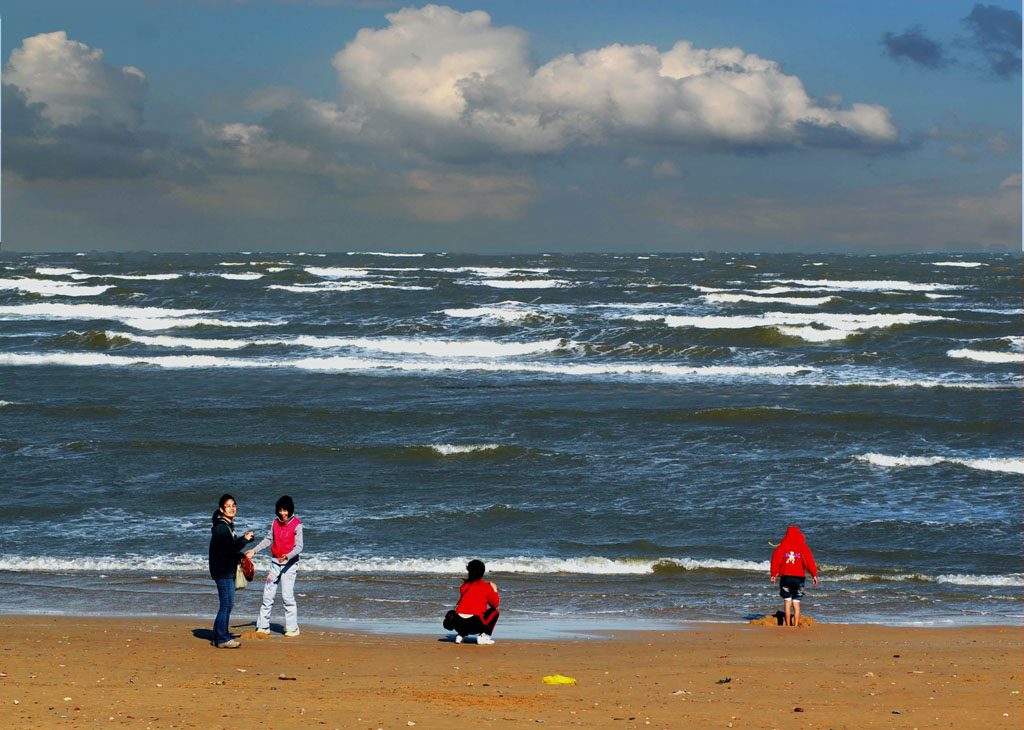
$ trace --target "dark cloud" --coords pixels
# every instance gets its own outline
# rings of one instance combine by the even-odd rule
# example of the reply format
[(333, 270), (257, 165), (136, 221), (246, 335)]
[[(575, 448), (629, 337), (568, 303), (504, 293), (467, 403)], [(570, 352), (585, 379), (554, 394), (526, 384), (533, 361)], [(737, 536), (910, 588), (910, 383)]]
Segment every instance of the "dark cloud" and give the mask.
[(2, 88), (3, 120), (3, 168), (16, 172), (26, 179), (137, 178), (151, 174), (161, 167), (169, 141), (167, 135), (145, 130), (133, 130), (122, 124), (111, 124), (89, 116), (79, 124), (55, 126), (43, 116), (44, 105), (27, 103), (23, 91), (5, 83)]
[(883, 36), (882, 43), (888, 56), (894, 60), (906, 60), (930, 69), (938, 69), (948, 66), (951, 62), (940, 43), (927, 37), (920, 26), (914, 26), (899, 34), (888, 32)]
[(993, 5), (983, 5), (978, 3), (963, 20), (971, 35), (971, 44), (985, 56), (991, 73), (1000, 78), (1006, 79), (1021, 73), (1021, 53), (1022, 37), (1021, 16), (1018, 12)]

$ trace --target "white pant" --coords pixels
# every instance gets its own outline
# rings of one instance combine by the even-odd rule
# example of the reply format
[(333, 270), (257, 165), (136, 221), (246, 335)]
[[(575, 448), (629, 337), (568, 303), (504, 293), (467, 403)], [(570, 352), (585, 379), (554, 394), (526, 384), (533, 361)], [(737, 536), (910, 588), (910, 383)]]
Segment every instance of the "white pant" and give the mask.
[(275, 560), (271, 562), (264, 589), (263, 600), (257, 624), (258, 629), (269, 629), (271, 612), (280, 582), (285, 615), (285, 628), (287, 632), (298, 629), (297, 616), (297, 607), (294, 595), (294, 587), (298, 566), (297, 556), (284, 565), (279, 564)]

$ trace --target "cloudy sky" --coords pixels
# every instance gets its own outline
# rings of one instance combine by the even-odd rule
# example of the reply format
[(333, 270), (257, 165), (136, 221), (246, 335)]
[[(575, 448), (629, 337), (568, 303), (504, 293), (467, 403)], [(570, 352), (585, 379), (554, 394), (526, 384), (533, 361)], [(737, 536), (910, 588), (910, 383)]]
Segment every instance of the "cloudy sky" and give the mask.
[(810, 251), (1021, 250), (1021, 20), (1018, 3), (859, 0), (855, 2), (538, 0), (412, 5), (382, 1), (6, 0), (3, 5), (2, 195), (5, 250), (149, 249), (154, 250), (381, 250), (516, 251), (753, 250)]

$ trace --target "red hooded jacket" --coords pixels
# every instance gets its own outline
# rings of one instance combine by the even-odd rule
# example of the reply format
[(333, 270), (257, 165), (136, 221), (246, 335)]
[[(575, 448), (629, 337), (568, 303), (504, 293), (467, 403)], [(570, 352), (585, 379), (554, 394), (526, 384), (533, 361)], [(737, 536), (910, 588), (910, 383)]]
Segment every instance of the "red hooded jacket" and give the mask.
[(771, 561), (771, 575), (774, 577), (782, 575), (805, 577), (805, 568), (813, 577), (817, 577), (817, 569), (811, 550), (807, 545), (804, 536), (796, 526), (789, 526), (785, 536), (773, 553)]

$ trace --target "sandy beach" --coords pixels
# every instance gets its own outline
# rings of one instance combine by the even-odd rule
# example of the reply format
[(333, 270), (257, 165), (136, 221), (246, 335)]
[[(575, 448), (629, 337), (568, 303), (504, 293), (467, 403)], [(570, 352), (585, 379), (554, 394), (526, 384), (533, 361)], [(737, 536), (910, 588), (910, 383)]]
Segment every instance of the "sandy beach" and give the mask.
[[(534, 641), (497, 638), (495, 646), (455, 645), (443, 637), (356, 634), (305, 626), (300, 637), (247, 638), (253, 627), (239, 618), (232, 623), (244, 646), (236, 651), (211, 648), (207, 620), (3, 616), (0, 621), (5, 638), (0, 666), (0, 728), (104, 727), (165, 728), (433, 728), (517, 726), (639, 728), (1021, 728), (1022, 633), (1019, 627), (911, 628), (835, 625), (796, 629), (720, 624), (673, 632), (621, 632), (604, 639)], [(542, 678), (556, 673), (577, 679), (577, 685), (550, 686)]]

